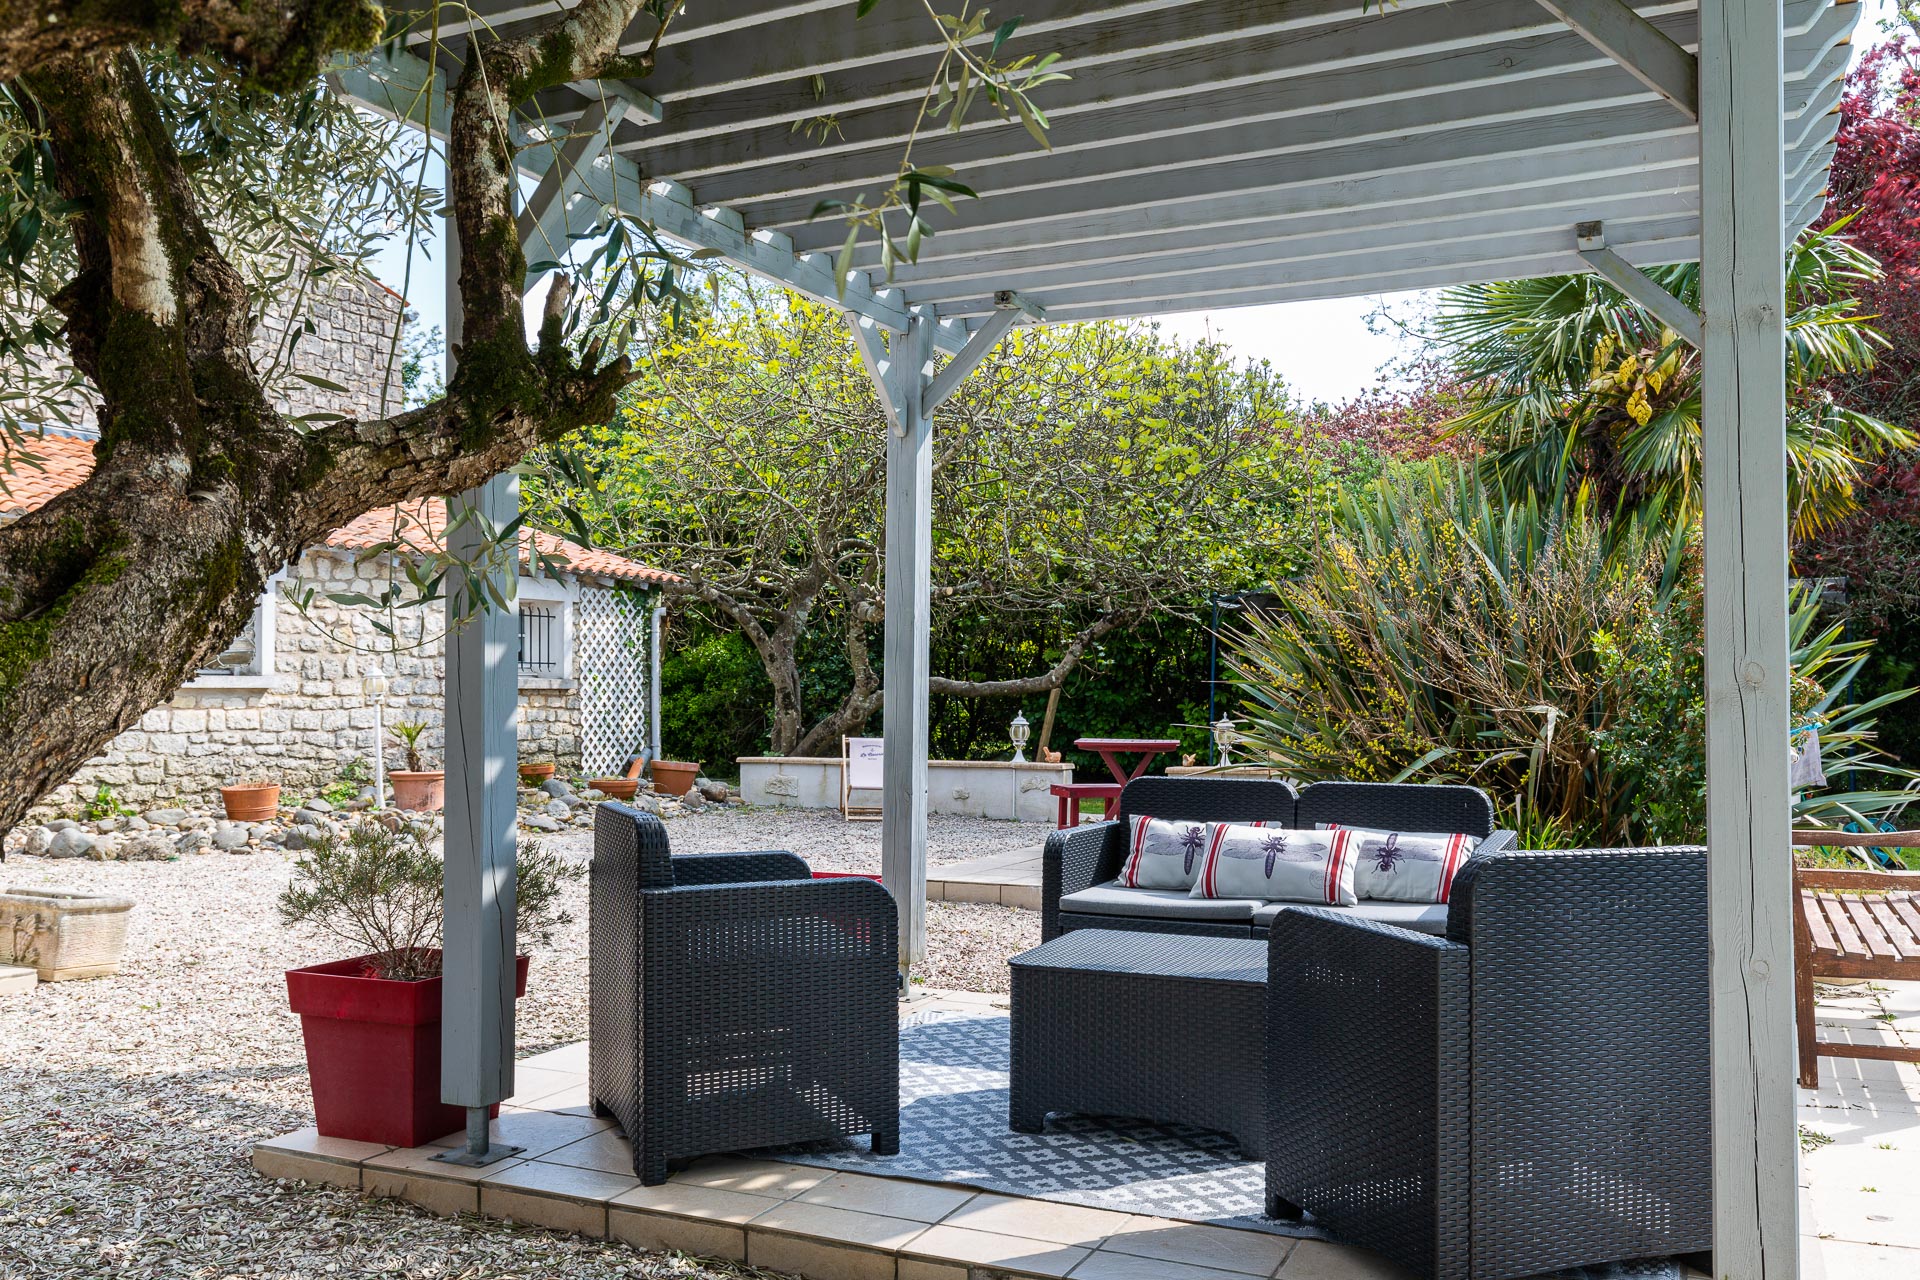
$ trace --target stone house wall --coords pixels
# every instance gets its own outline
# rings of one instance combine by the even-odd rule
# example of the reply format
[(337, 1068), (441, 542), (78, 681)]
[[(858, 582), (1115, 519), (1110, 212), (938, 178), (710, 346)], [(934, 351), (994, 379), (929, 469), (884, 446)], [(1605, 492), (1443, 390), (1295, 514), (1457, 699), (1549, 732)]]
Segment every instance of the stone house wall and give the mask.
[[(44, 802), (43, 809), (65, 813), (107, 784), (116, 798), (136, 805), (209, 800), (219, 786), (254, 778), (281, 782), (290, 797), (327, 786), (353, 760), (372, 762), (375, 711), (361, 691), (361, 677), (376, 659), (390, 677), (384, 723), (411, 720), (429, 725), (421, 743), (430, 768), (443, 763), (444, 651), (440, 606), (394, 612), (394, 641), (376, 632), (374, 611), (316, 598), (305, 614), (284, 598), (274, 599), (272, 677), (220, 677), (188, 684), (166, 703), (154, 708)], [(522, 677), (519, 727), (521, 759), (553, 759), (563, 775), (579, 771), (580, 759), (580, 697), (573, 679)], [(352, 552), (320, 548), (305, 555), (296, 570), (300, 580), (329, 591), (376, 595), (388, 585), (378, 563), (357, 564)], [(405, 767), (399, 747), (388, 744), (388, 767)]]
[[(396, 611), (397, 641), (379, 635), (371, 610), (334, 604), (317, 593), (306, 614), (271, 590), (271, 675), (202, 677), (150, 712), (37, 807), (42, 817), (69, 811), (107, 784), (121, 801), (148, 807), (158, 802), (210, 800), (219, 786), (254, 777), (280, 781), (293, 798), (329, 784), (353, 760), (372, 761), (375, 712), (361, 692), (361, 677), (376, 655), (390, 678), (384, 723), (414, 719), (430, 726), (422, 741), (435, 768), (444, 760), (442, 607)], [(342, 275), (308, 310), (317, 331), (298, 343), (294, 369), (350, 388), (344, 394), (285, 377), (277, 407), (290, 415), (321, 411), (365, 417), (381, 413), (381, 376), (387, 374), (386, 412), (399, 411), (402, 396), (396, 362), (389, 368), (389, 349), (404, 313), (403, 301), (380, 285)], [(564, 774), (577, 771), (580, 761), (580, 697), (572, 679), (521, 677), (520, 756), (554, 760)], [(378, 595), (388, 585), (384, 563), (358, 564), (352, 551), (320, 548), (308, 552), (286, 577), (319, 590)], [(270, 318), (256, 344), (256, 356), (267, 355), (275, 327)], [(388, 746), (388, 765), (405, 767), (397, 747)], [(578, 585), (571, 594), (601, 589)]]
[[(291, 363), (280, 358), (277, 375), (267, 372), (285, 342), (285, 308), (271, 304), (257, 329), (251, 348), (257, 367), (270, 379), (269, 396), (278, 410), (293, 417), (321, 411), (363, 418), (395, 413), (404, 407), (397, 342), (405, 318), (405, 301), (376, 281), (341, 271), (323, 277), (312, 286), (320, 291), (303, 309), (315, 332), (299, 336)], [(59, 397), (68, 422), (46, 424), (62, 433), (92, 436), (98, 433), (95, 406), (90, 388)], [(61, 377), (69, 376), (69, 365), (55, 366), (48, 351), (32, 357), (38, 362), (26, 372)], [(295, 371), (347, 387), (346, 392), (332, 391), (291, 375)]]

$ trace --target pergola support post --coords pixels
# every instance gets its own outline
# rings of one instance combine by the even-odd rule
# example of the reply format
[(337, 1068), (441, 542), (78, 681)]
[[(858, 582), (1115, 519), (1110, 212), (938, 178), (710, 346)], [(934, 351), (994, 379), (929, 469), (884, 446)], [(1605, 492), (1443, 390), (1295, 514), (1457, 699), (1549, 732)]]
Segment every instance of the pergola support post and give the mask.
[(894, 897), (898, 919), (900, 995), (909, 996), (912, 969), (925, 955), (926, 844), (932, 491), (932, 422), (924, 400), (931, 378), (933, 316), (915, 312), (904, 335), (896, 335), (881, 391), (894, 410), (887, 434), (884, 633), (882, 863), (883, 882)]
[(912, 970), (925, 956), (926, 853), (932, 489), (932, 414), (1026, 312), (1011, 304), (983, 323), (936, 378), (933, 367), (937, 319), (930, 310), (913, 309), (905, 332), (890, 332), (889, 345), (883, 347), (880, 327), (867, 317), (849, 312), (847, 319), (857, 350), (878, 391), (888, 423), (885, 522), (885, 615), (883, 653), (883, 733), (882, 878), (895, 900), (898, 922), (900, 994), (909, 997)]
[(1714, 1273), (1725, 1280), (1792, 1280), (1797, 1274), (1797, 1145), (1794, 1112), (1795, 1051), (1790, 810), (1787, 772), (1790, 678), (1787, 620), (1788, 537), (1785, 449), (1782, 31), (1781, 0), (1702, 0), (1700, 11), (1700, 133), (1701, 137), (1706, 741), (1711, 995)]
[[(514, 1093), (516, 814), (517, 619), (512, 606), (517, 582), (517, 548), (503, 557), (489, 548), (489, 541), (518, 515), (519, 479), (509, 472), (448, 501), (448, 550), (463, 564), (447, 577), (447, 631), (445, 647), (442, 1058), (442, 1101), (467, 1109), (467, 1145), (434, 1158), (461, 1165), (487, 1165), (522, 1150), (490, 1141), (488, 1109)], [(449, 216), (443, 238), (446, 272), (446, 377), (454, 376), (454, 348), (462, 337), (458, 239)], [(484, 605), (476, 574), (490, 574), (506, 608)]]

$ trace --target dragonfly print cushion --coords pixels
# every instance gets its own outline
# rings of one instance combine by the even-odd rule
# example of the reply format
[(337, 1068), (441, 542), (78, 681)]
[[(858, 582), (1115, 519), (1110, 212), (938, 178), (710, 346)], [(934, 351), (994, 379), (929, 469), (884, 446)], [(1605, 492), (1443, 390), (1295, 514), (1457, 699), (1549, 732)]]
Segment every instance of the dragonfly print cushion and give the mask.
[(1479, 838), (1460, 833), (1410, 833), (1335, 826), (1329, 831), (1351, 847), (1357, 895), (1363, 899), (1420, 903), (1447, 903), (1455, 875), (1480, 842)]
[(1258, 825), (1210, 823), (1205, 855), (1192, 897), (1254, 899), (1336, 905), (1356, 904), (1352, 856), (1336, 831), (1305, 830)]
[(1144, 815), (1131, 815), (1130, 820), (1128, 855), (1119, 877), (1121, 885), (1136, 888), (1187, 891), (1194, 885), (1205, 850), (1208, 824), (1201, 821), (1167, 820)]

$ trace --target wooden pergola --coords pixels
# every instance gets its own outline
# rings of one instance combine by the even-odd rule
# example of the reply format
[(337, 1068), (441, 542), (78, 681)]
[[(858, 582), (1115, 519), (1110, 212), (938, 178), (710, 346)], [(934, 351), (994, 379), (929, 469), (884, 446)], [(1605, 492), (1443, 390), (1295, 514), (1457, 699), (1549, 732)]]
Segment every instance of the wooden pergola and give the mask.
[[(833, 268), (845, 225), (809, 216), (819, 200), (875, 191), (893, 179), (942, 44), (922, 5), (892, 2), (857, 20), (853, 0), (693, 0), (665, 36), (646, 80), (575, 84), (522, 107), (520, 162), (531, 190), (520, 219), (530, 261), (555, 258), (613, 207), (757, 274), (843, 309), (888, 409), (884, 875), (901, 911), (902, 974), (922, 958), (924, 932), (931, 439), (939, 404), (1011, 326), (1263, 304), (1593, 269), (1702, 349), (1716, 1274), (1740, 1280), (1794, 1276), (1797, 1266), (1788, 707), (1783, 248), (1821, 209), (1856, 5), (1815, 0), (1411, 0), (1363, 13), (1362, 0), (1025, 0), (1017, 41), (1074, 77), (1044, 89), (1052, 150), (1039, 149), (1019, 124), (986, 119), (915, 142), (916, 165), (951, 164), (981, 195), (940, 214), (918, 262), (882, 274), (877, 243), (862, 243), (844, 292)], [(446, 1100), (479, 1109), (513, 1093), (512, 1011), (515, 673), (511, 617), (489, 615), (458, 631), (448, 648)], [(473, 24), (509, 34), (567, 1), (476, 0), (473, 20), (336, 72), (338, 86), (367, 105), (436, 129)], [(1639, 268), (1701, 261), (1701, 313), (1664, 294)], [(518, 502), (506, 477), (458, 499), (504, 523)], [(655, 34), (644, 17), (627, 37), (636, 52)], [(459, 335), (458, 298), (450, 291), (449, 337)]]

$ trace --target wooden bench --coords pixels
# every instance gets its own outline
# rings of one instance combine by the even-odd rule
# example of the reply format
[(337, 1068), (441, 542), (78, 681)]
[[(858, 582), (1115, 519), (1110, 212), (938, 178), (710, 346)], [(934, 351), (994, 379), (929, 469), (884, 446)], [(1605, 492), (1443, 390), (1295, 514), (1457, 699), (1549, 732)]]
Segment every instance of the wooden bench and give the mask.
[(1801, 1085), (1818, 1086), (1818, 1056), (1850, 1057), (1920, 1063), (1920, 1048), (1820, 1040), (1815, 1033), (1814, 978), (1920, 980), (1920, 873), (1796, 869), (1794, 919), (1796, 954), (1795, 978)]

